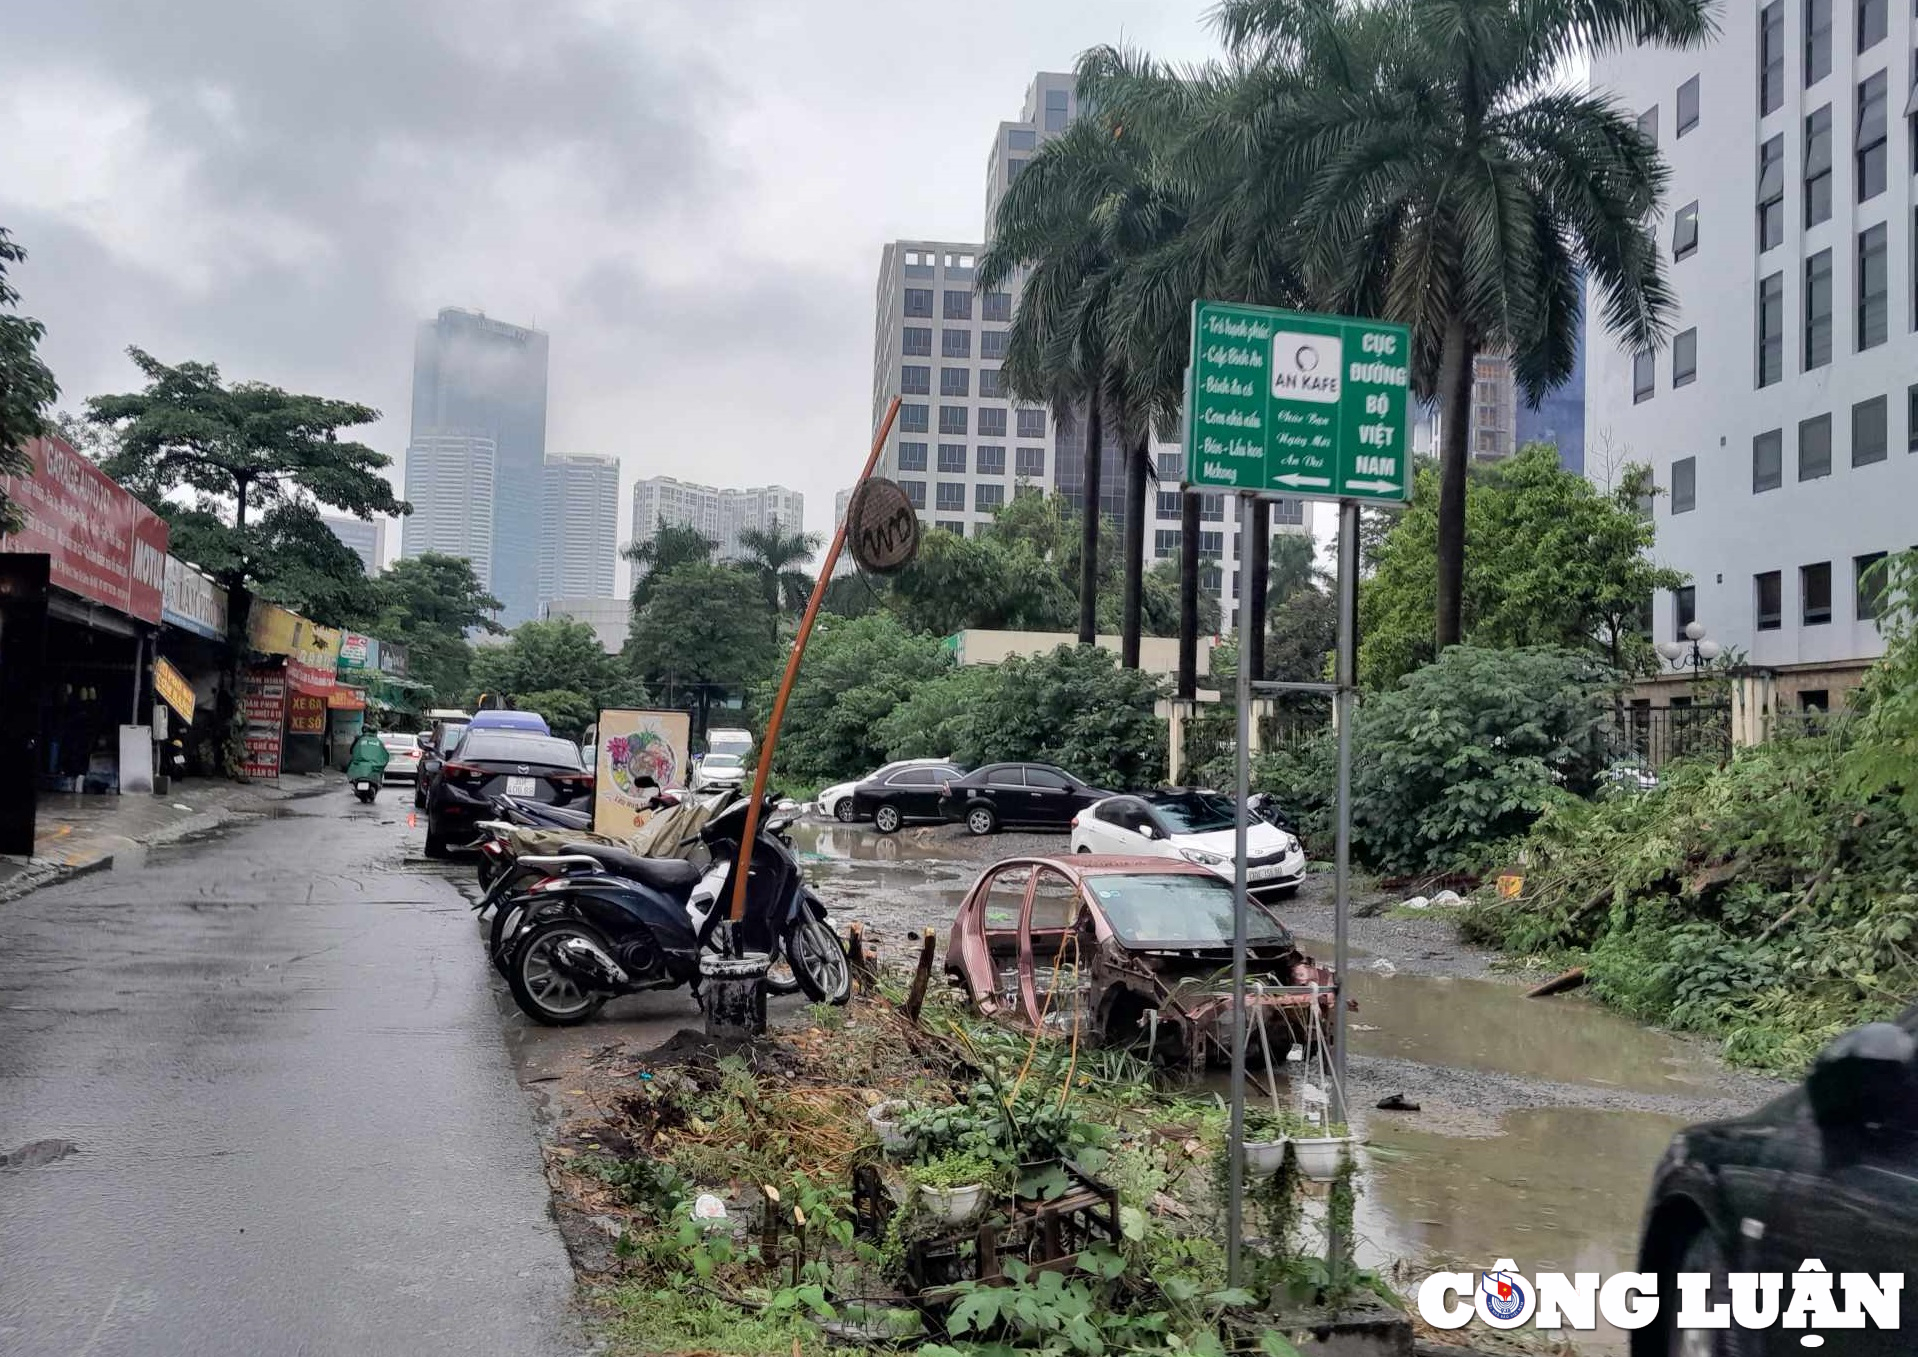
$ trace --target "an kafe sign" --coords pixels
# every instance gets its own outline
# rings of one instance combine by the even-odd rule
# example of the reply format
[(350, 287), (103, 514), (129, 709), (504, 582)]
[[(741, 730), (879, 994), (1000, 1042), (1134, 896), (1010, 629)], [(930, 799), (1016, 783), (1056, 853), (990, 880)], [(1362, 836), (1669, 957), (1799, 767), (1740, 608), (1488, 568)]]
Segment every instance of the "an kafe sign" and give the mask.
[(919, 519), (904, 489), (895, 482), (882, 478), (867, 479), (855, 491), (847, 508), (847, 534), (854, 560), (864, 570), (878, 574), (889, 574), (901, 569), (915, 558), (919, 543)]

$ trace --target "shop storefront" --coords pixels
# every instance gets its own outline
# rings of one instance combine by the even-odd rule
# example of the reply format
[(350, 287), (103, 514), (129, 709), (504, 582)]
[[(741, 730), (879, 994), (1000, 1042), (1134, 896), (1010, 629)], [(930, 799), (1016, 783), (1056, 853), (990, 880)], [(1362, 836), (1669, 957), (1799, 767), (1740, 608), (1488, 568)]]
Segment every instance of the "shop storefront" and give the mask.
[[(336, 629), (323, 627), (278, 606), (255, 599), (249, 618), (249, 645), (265, 658), (262, 668), (276, 668), (282, 677), (284, 722), (279, 771), (290, 773), (319, 772), (326, 764), (328, 699), (334, 690), (343, 634)], [(249, 719), (249, 742), (253, 738)]]
[(159, 664), (155, 670), (156, 694), (167, 709), (167, 727), (154, 733), (163, 744), (177, 740), (189, 773), (208, 776), (220, 771), (222, 741), (217, 719), (219, 686), (225, 665), (228, 617), (226, 593), (209, 576), (171, 554), (166, 558), (158, 654), (171, 674), (163, 686)]
[(0, 571), (0, 680), (5, 682), (10, 712), (0, 737), (0, 852), (30, 852), (35, 790), (108, 792), (151, 788), (150, 671), (161, 612), (167, 542), (166, 524), (62, 439), (51, 435), (28, 444), (32, 471), (0, 480), (25, 517), (23, 528), (0, 539), (0, 552), (21, 558)]

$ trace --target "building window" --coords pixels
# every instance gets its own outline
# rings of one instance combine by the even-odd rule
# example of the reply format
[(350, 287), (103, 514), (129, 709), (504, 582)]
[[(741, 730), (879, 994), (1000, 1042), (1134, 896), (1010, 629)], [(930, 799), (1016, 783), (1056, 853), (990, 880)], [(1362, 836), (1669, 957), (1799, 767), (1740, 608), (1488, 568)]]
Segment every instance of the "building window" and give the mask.
[(908, 317), (932, 317), (932, 289), (907, 288), (903, 290), (904, 304), (904, 315)]
[(1771, 571), (1754, 575), (1755, 597), (1756, 629), (1760, 631), (1779, 630), (1782, 624), (1782, 588), (1780, 571)]
[(1046, 131), (1060, 131), (1066, 127), (1068, 115), (1068, 96), (1067, 91), (1059, 89), (1046, 90), (1044, 112), (1044, 126)]
[(1156, 493), (1156, 517), (1163, 519), (1180, 517), (1182, 510), (1182, 495), (1178, 490), (1161, 490)]
[(967, 397), (970, 393), (970, 370), (965, 368), (943, 367), (941, 371), (941, 385), (940, 394), (945, 397)]
[(981, 369), (979, 373), (979, 395), (983, 398), (1001, 398), (1004, 394), (1004, 382), (1002, 369), (992, 368), (990, 369)]
[(926, 505), (926, 483), (922, 480), (908, 480), (902, 479), (899, 483), (906, 493), (910, 504), (916, 510), (924, 511)]
[(901, 382), (901, 394), (930, 395), (930, 367), (923, 365), (904, 365), (902, 369)]
[(1305, 518), (1305, 501), (1295, 499), (1279, 498), (1271, 501), (1270, 520), (1275, 525), (1303, 526)]
[(1759, 182), (1757, 201), (1759, 246), (1761, 253), (1779, 245), (1783, 237), (1783, 146), (1784, 136), (1780, 132), (1767, 141), (1760, 147)]
[(1671, 508), (1673, 514), (1691, 512), (1695, 507), (1696, 457), (1687, 457), (1673, 461), (1671, 469)]
[(1209, 532), (1201, 531), (1199, 539), (1199, 551), (1201, 556), (1215, 560), (1223, 556), (1224, 542), (1224, 533), (1217, 531)]
[(969, 413), (967, 407), (942, 405), (939, 410), (939, 433), (944, 434), (964, 434), (968, 433)]
[(1783, 339), (1783, 295), (1782, 272), (1771, 274), (1761, 281), (1758, 300), (1758, 329), (1757, 386), (1762, 387), (1777, 383), (1782, 377)]
[(926, 404), (912, 403), (903, 403), (900, 410), (899, 427), (904, 432), (926, 432), (928, 428), (928, 416), (929, 408)]
[(1881, 223), (1860, 233), (1858, 244), (1858, 270), (1857, 347), (1861, 351), (1886, 343), (1888, 329), (1887, 226)]
[(1683, 260), (1696, 252), (1698, 243), (1698, 203), (1695, 201), (1678, 210), (1674, 218), (1673, 249), (1675, 261)]
[(974, 512), (987, 513), (995, 512), (1004, 505), (1005, 489), (1003, 484), (993, 484), (981, 483), (974, 486)]
[(901, 441), (898, 445), (898, 470), (903, 471), (913, 471), (924, 472), (927, 464), (927, 443), (918, 441)]
[(1029, 151), (1034, 149), (1036, 144), (1036, 132), (1029, 128), (1010, 128), (1006, 135), (1006, 146), (1008, 150), (1019, 151)]
[(1016, 476), (1023, 478), (1044, 478), (1046, 454), (1043, 447), (1020, 446), (1016, 450)]
[(1858, 109), (1856, 131), (1857, 201), (1864, 202), (1883, 192), (1886, 186), (1888, 123), (1888, 99), (1887, 72), (1881, 71), (1869, 77), (1858, 86)]
[(1675, 137), (1681, 138), (1698, 125), (1700, 113), (1699, 106), (1700, 78), (1696, 74), (1677, 88)]
[(944, 328), (942, 332), (942, 356), (949, 358), (969, 358), (971, 354), (971, 331), (964, 329)]
[(1852, 410), (1852, 434), (1851, 463), (1855, 468), (1887, 460), (1888, 454), (1888, 402), (1883, 395), (1853, 404)]
[(1003, 359), (1007, 347), (1008, 331), (982, 331), (980, 337), (980, 358), (987, 360), (998, 360)]
[(1006, 167), (1006, 181), (1008, 186), (1015, 182), (1026, 166), (1029, 161), (1025, 158), (1009, 158)]
[(1782, 104), (1784, 81), (1784, 21), (1782, 0), (1773, 0), (1760, 13), (1760, 63), (1759, 102), (1761, 116), (1775, 112)]
[(1877, 552), (1853, 558), (1854, 574), (1855, 610), (1857, 621), (1874, 621), (1882, 617), (1886, 579), (1883, 563), (1886, 559), (1887, 553)]
[(1861, 54), (1887, 37), (1888, 0), (1858, 0), (1857, 52)]
[(930, 356), (932, 349), (932, 330), (928, 327), (910, 327), (904, 327), (902, 334), (902, 353), (906, 356)]
[(1203, 493), (1201, 497), (1200, 517), (1203, 522), (1223, 522), (1225, 511), (1225, 496), (1221, 493)]
[(961, 444), (941, 443), (938, 448), (938, 470), (942, 473), (965, 473), (967, 469), (967, 445)]
[(1000, 292), (987, 292), (982, 296), (982, 319), (987, 322), (1005, 323), (1011, 321), (1012, 309), (1012, 299), (1010, 293)]
[(1806, 260), (1805, 275), (1803, 362), (1805, 371), (1830, 364), (1832, 355), (1832, 251), (1826, 248)]
[[(957, 537), (966, 536), (964, 520), (937, 519), (934, 526), (937, 530), (941, 530)], [(963, 508), (963, 504), (955, 507)]]
[(962, 289), (947, 289), (943, 295), (943, 318), (949, 320), (971, 320), (973, 292)]
[(1807, 0), (1805, 11), (1805, 63), (1804, 84), (1808, 88), (1829, 74), (1831, 67), (1832, 45), (1832, 0)]
[(934, 276), (936, 257), (932, 252), (926, 251), (909, 250), (904, 253), (905, 276), (912, 278), (930, 278)]
[(1004, 446), (980, 444), (976, 449), (975, 455), (977, 473), (981, 475), (1004, 476), (1006, 460)]
[(1006, 410), (1002, 407), (982, 407), (978, 412), (978, 434), (983, 437), (995, 437), (1002, 438), (1006, 436)]
[(1831, 471), (1831, 449), (1832, 423), (1830, 414), (1824, 414), (1800, 422), (1798, 433), (1798, 480), (1802, 482), (1829, 476)]
[(961, 482), (937, 482), (936, 487), (936, 509), (943, 512), (960, 511), (965, 510), (965, 484)]
[(1673, 638), (1680, 641), (1687, 640), (1686, 629), (1696, 618), (1696, 586), (1682, 586), (1674, 591), (1674, 629)]
[(1043, 438), (1046, 434), (1046, 416), (1043, 409), (1022, 409), (1017, 412), (1017, 435), (1021, 438)]
[(1802, 616), (1803, 626), (1827, 625), (1831, 619), (1831, 569), (1829, 561), (1801, 567), (1800, 573)]
[(1696, 379), (1697, 367), (1697, 330), (1693, 327), (1674, 336), (1672, 355), (1672, 384), (1674, 388), (1690, 384)]
[(976, 256), (968, 253), (947, 253), (944, 258), (945, 269), (956, 275), (970, 276), (976, 267)]
[(1782, 430), (1775, 429), (1756, 436), (1753, 441), (1752, 468), (1752, 486), (1754, 494), (1777, 489), (1782, 483)]
[(1832, 108), (1828, 103), (1805, 117), (1805, 226), (1809, 228), (1829, 219), (1831, 215), (1832, 131)]
[(1651, 350), (1644, 350), (1634, 355), (1633, 366), (1633, 395), (1634, 403), (1641, 403), (1652, 398), (1655, 387), (1655, 357)]
[(1182, 533), (1177, 529), (1156, 529), (1154, 539), (1154, 558), (1162, 560), (1174, 557), (1178, 552)]
[(1655, 147), (1658, 139), (1658, 107), (1654, 105), (1639, 116), (1637, 126), (1640, 135)]
[(1157, 476), (1162, 480), (1176, 482), (1182, 480), (1184, 475), (1184, 455), (1182, 451), (1159, 452), (1155, 458)]
[(1908, 422), (1908, 452), (1918, 455), (1918, 385), (1913, 385), (1908, 390), (1907, 414)]

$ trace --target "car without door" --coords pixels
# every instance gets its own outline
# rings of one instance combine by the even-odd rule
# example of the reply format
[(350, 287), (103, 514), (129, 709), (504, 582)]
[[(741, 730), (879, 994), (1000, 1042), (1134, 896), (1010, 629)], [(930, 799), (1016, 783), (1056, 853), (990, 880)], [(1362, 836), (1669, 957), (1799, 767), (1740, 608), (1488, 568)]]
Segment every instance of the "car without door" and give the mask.
[[(1181, 860), (1207, 868), (1229, 883), (1235, 880), (1236, 818), (1232, 800), (1208, 791), (1178, 790), (1112, 797), (1094, 804), (1073, 818), (1071, 844), (1075, 853), (1144, 856)], [(1247, 846), (1247, 887), (1263, 899), (1295, 895), (1304, 877), (1307, 859), (1297, 836), (1254, 815), (1248, 815)]]
[(907, 824), (945, 822), (942, 803), (950, 783), (964, 775), (960, 766), (947, 762), (916, 762), (887, 766), (854, 787), (844, 804), (850, 808), (838, 818), (850, 821), (871, 821), (878, 832), (889, 835)]
[(831, 785), (821, 789), (815, 802), (823, 815), (848, 824), (860, 818), (855, 809), (853, 794), (862, 784), (880, 782), (895, 772), (912, 767), (926, 767), (945, 771), (948, 777), (962, 776), (964, 770), (950, 759), (921, 758), (893, 761), (856, 780)]
[[(1078, 855), (1009, 859), (986, 870), (968, 894), (951, 929), (945, 970), (982, 1015), (1004, 1018), (1027, 1030), (1082, 1034), (1103, 1044), (1141, 1050), (1148, 1058), (1197, 1069), (1225, 1062), (1230, 1050), (1234, 891), (1212, 871), (1192, 863), (1164, 859)], [(1284, 1050), (1308, 1031), (1314, 1003), (1328, 1021), (1333, 1009), (1333, 972), (1301, 951), (1284, 924), (1255, 900), (1247, 902), (1248, 1024), (1265, 1023), (1269, 1042)]]

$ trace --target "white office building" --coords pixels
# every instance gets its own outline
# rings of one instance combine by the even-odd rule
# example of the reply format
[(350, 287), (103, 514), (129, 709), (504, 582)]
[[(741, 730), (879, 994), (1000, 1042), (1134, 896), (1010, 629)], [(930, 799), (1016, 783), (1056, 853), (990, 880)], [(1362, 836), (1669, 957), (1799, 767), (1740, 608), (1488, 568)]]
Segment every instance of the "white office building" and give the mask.
[(491, 579), (495, 538), (494, 525), (497, 446), (491, 435), (470, 431), (449, 430), (416, 434), (406, 454), (405, 494), (413, 510), (404, 523), (403, 554), (410, 559), (429, 552), (467, 558), (476, 577), (484, 583)]
[(632, 540), (637, 543), (650, 542), (661, 526), (691, 526), (716, 544), (716, 558), (723, 560), (737, 559), (740, 554), (740, 535), (747, 530), (798, 532), (804, 529), (804, 494), (776, 485), (740, 489), (715, 487), (685, 482), (661, 475), (636, 481), (633, 490)]
[(1700, 51), (1625, 50), (1594, 63), (1594, 86), (1617, 94), (1657, 143), (1672, 172), (1658, 236), (1677, 300), (1672, 341), (1659, 352), (1629, 354), (1602, 327), (1599, 297), (1588, 300), (1587, 475), (1603, 481), (1625, 460), (1649, 463), (1663, 492), (1655, 501), (1656, 558), (1689, 574), (1692, 583), (1654, 601), (1656, 638), (1674, 639), (1695, 619), (1710, 638), (1774, 677), (1780, 707), (1837, 705), (1881, 647), (1872, 565), (1918, 539), (1918, 304), (1913, 267), (1918, 136), (1913, 6), (1884, 0), (1777, 0), (1720, 7), (1720, 36)]
[(541, 603), (563, 597), (602, 597), (614, 594), (618, 550), (619, 460), (611, 456), (548, 457), (542, 468), (541, 531), (538, 564), (538, 596)]
[(387, 520), (381, 516), (368, 519), (323, 515), (321, 521), (341, 543), (360, 555), (366, 575), (376, 575), (383, 569), (386, 551), (386, 534)]
[(591, 625), (604, 651), (616, 654), (622, 650), (630, 632), (632, 613), (630, 599), (610, 596), (591, 597), (561, 597), (541, 602), (541, 619), (566, 618)]

